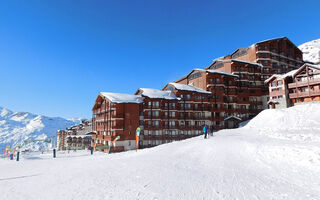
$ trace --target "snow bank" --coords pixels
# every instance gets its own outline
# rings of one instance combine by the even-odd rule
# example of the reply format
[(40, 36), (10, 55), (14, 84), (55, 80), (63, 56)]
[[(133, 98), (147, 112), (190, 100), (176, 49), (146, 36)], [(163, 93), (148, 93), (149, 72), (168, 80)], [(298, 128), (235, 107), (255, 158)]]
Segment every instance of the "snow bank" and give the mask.
[(250, 128), (254, 128), (259, 129), (263, 128), (278, 129), (320, 129), (320, 103), (310, 103), (308, 104), (304, 104), (295, 106), (285, 109), (272, 109), (264, 110), (249, 122), (245, 127)]

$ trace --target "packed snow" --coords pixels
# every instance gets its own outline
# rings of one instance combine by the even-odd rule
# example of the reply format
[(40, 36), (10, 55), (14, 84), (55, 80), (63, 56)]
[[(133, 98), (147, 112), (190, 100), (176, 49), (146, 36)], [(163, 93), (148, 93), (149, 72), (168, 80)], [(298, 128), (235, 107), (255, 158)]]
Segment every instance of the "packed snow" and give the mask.
[(319, 63), (320, 61), (320, 39), (315, 40), (311, 41), (310, 41), (303, 44), (298, 47), (303, 53), (303, 60), (315, 63)]
[(48, 139), (56, 136), (57, 129), (64, 129), (78, 123), (77, 121), (72, 121), (68, 120), (58, 117), (48, 117), (34, 114), (27, 112), (13, 112), (5, 108), (0, 107), (0, 152), (4, 149), (6, 145), (17, 146), (15, 145), (21, 144), (24, 150), (25, 149), (37, 150), (42, 147), (48, 147), (52, 143), (44, 142), (45, 140), (50, 141)]
[(213, 137), (205, 139), (201, 136), (181, 141), (165, 144), (152, 148), (113, 154), (95, 153), (92, 157), (88, 151), (70, 152), (59, 152), (54, 160), (51, 153), (43, 154), (24, 154), (19, 162), (4, 159), (0, 159), (0, 191), (1, 199), (11, 200), (30, 199), (53, 199), (106, 199), (177, 200), (209, 199), (228, 200), (232, 199), (243, 200), (273, 199), (306, 200), (313, 200), (320, 199), (320, 104), (307, 104), (281, 110), (265, 110), (241, 128), (216, 132)]

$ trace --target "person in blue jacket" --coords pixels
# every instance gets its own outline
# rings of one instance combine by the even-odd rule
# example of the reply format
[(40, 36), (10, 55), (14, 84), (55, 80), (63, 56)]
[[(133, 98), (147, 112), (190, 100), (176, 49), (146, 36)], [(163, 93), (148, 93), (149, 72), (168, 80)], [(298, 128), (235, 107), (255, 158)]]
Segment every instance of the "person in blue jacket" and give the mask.
[(204, 135), (204, 139), (208, 138), (207, 137), (208, 131), (208, 129), (207, 125), (204, 125), (203, 129)]

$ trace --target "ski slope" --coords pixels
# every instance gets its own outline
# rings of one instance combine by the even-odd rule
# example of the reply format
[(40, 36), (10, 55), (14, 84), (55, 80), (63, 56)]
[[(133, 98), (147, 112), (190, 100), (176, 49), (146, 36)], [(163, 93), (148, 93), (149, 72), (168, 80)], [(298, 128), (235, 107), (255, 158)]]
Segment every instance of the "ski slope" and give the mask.
[(53, 159), (51, 153), (45, 154), (32, 154), (24, 155), (21, 162), (10, 161), (5, 159), (0, 159), (0, 191), (1, 199), (11, 200), (30, 199), (116, 199), (166, 200), (211, 199), (224, 200), (236, 199), (240, 200), (277, 199), (320, 199), (320, 137), (319, 114), (320, 104), (309, 104), (281, 110), (268, 110), (264, 111), (242, 128), (217, 132), (214, 137), (205, 140), (201, 136), (182, 141), (162, 145), (153, 148), (114, 154), (95, 153), (92, 157), (87, 151), (69, 152), (59, 152), (56, 159)]

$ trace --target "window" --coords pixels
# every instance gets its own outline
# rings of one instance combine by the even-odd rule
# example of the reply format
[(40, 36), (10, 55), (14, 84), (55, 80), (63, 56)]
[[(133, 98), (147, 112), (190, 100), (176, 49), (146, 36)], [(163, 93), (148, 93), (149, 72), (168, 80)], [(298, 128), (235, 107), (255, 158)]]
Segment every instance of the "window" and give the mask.
[(159, 107), (159, 103), (160, 102), (156, 101), (154, 102), (153, 103), (154, 108), (155, 107)]
[(159, 121), (154, 121), (152, 122), (153, 126), (154, 126), (158, 127), (159, 125)]
[(282, 81), (278, 81), (277, 83), (278, 85), (282, 85)]
[(153, 116), (154, 116), (158, 117), (159, 115), (159, 111), (153, 111)]

